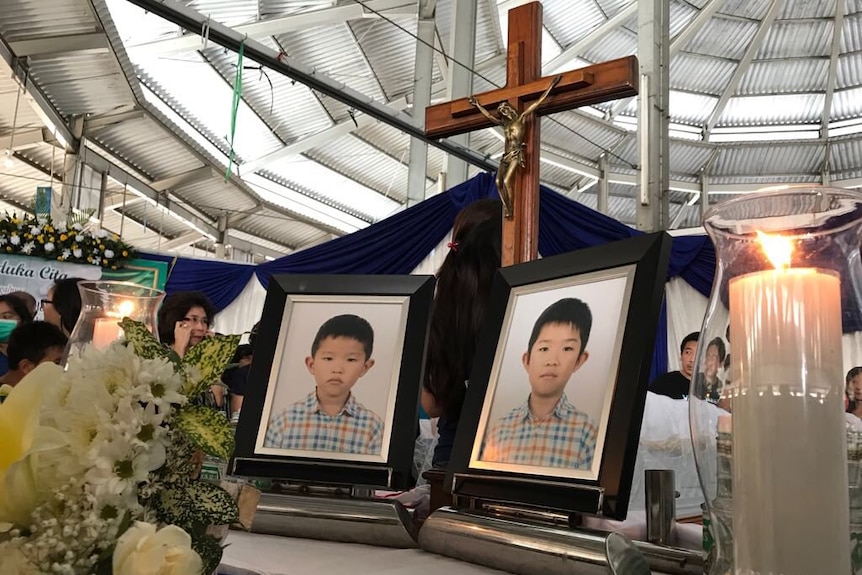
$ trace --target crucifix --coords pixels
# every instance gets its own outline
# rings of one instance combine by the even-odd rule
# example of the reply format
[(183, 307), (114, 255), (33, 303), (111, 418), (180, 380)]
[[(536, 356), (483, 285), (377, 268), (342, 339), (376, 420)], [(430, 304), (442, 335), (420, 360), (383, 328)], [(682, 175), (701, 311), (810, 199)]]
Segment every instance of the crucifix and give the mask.
[(499, 124), (504, 130), (505, 148), (497, 175), (498, 191), (504, 203), (502, 265), (506, 266), (536, 259), (538, 254), (539, 174), (540, 127), (539, 116), (637, 94), (638, 64), (634, 56), (597, 64), (551, 77), (541, 77), (542, 6), (540, 2), (532, 2), (509, 10), (508, 17), (507, 82), (504, 87), (473, 96), (426, 107), (425, 131), (430, 138), (443, 138)]

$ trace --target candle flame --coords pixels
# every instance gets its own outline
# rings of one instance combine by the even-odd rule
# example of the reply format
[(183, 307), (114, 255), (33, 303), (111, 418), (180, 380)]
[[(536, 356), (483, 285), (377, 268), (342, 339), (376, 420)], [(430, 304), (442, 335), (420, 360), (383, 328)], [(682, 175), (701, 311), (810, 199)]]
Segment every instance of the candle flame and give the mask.
[(119, 312), (121, 317), (129, 317), (134, 311), (135, 307), (133, 301), (126, 300), (119, 304)]
[(790, 267), (793, 248), (790, 240), (779, 235), (772, 235), (766, 234), (758, 230), (757, 233), (758, 239), (767, 257), (776, 269), (785, 269)]

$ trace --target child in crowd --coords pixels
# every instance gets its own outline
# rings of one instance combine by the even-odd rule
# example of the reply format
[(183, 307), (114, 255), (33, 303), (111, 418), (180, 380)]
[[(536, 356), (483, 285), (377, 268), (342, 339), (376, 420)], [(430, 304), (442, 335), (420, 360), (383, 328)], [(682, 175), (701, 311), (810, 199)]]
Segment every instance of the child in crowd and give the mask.
[(351, 391), (356, 382), (374, 366), (372, 355), (374, 333), (372, 327), (366, 320), (355, 315), (344, 314), (328, 319), (319, 329), (312, 343), (311, 355), (305, 358), (305, 366), (314, 378), (316, 387), (307, 397), (295, 403), (270, 419), (263, 446), (285, 449), (334, 452), (356, 454), (380, 454), (382, 447), (383, 421), (379, 416), (359, 403)]
[(10, 336), (7, 350), (9, 361), (10, 370), (0, 378), (0, 385), (7, 385), (13, 387), (41, 363), (50, 362), (59, 364), (64, 353), (67, 342), (67, 338), (60, 328), (43, 321), (37, 321), (21, 324), (13, 330)]
[(589, 354), (585, 349), (589, 338), (592, 321), (590, 309), (583, 301), (575, 298), (566, 298), (553, 303), (539, 317), (532, 330), (527, 350), (521, 359), (528, 376), (531, 392), (526, 402), (495, 422), (487, 433), (481, 460), (533, 466), (587, 469), (591, 467), (597, 439), (597, 426), (587, 414), (579, 411), (567, 400), (564, 390), (571, 376), (587, 361)]

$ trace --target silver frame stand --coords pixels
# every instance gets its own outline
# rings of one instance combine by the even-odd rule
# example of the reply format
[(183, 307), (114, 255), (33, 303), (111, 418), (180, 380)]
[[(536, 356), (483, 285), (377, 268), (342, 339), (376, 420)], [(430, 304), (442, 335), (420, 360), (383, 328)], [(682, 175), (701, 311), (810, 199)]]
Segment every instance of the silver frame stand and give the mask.
[(251, 531), (256, 533), (397, 548), (418, 548), (415, 522), (406, 508), (398, 501), (372, 498), (374, 490), (361, 488), (344, 489), (303, 487), (290, 493), (262, 493), (253, 521)]
[[(419, 533), (419, 546), (426, 551), (520, 575), (607, 575), (612, 572), (613, 557), (609, 555), (608, 538), (611, 534), (603, 532), (568, 528), (568, 517), (544, 512), (529, 512), (530, 519), (509, 518), (492, 511), (457, 510), (450, 507), (443, 507), (434, 512), (426, 521)], [(704, 575), (704, 559), (703, 553), (640, 542), (634, 542), (653, 572), (671, 575)]]

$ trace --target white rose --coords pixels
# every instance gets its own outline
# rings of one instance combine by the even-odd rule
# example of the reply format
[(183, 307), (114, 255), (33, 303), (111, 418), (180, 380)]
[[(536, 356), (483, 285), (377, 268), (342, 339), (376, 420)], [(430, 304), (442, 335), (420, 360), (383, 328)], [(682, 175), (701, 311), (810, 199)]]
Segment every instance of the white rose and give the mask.
[(49, 253), (55, 250), (55, 246), (52, 242), (48, 242), (44, 244), (44, 250)]
[(157, 531), (155, 525), (143, 522), (136, 522), (118, 540), (112, 557), (113, 575), (142, 575), (158, 573), (160, 575), (184, 575), (201, 573), (203, 566), (201, 558), (191, 547), (191, 537), (181, 528), (171, 525)]
[(114, 253), (112, 250), (108, 249), (104, 251), (104, 254), (105, 258), (109, 259), (113, 258), (115, 254)]
[(20, 236), (16, 235), (12, 235), (10, 239), (11, 244), (14, 245), (19, 245), (21, 241), (21, 240)]
[(72, 252), (75, 258), (81, 258), (83, 253), (81, 249), (80, 248), (76, 248)]
[(81, 243), (84, 241), (85, 237), (79, 234), (75, 236), (75, 240), (77, 243)]

